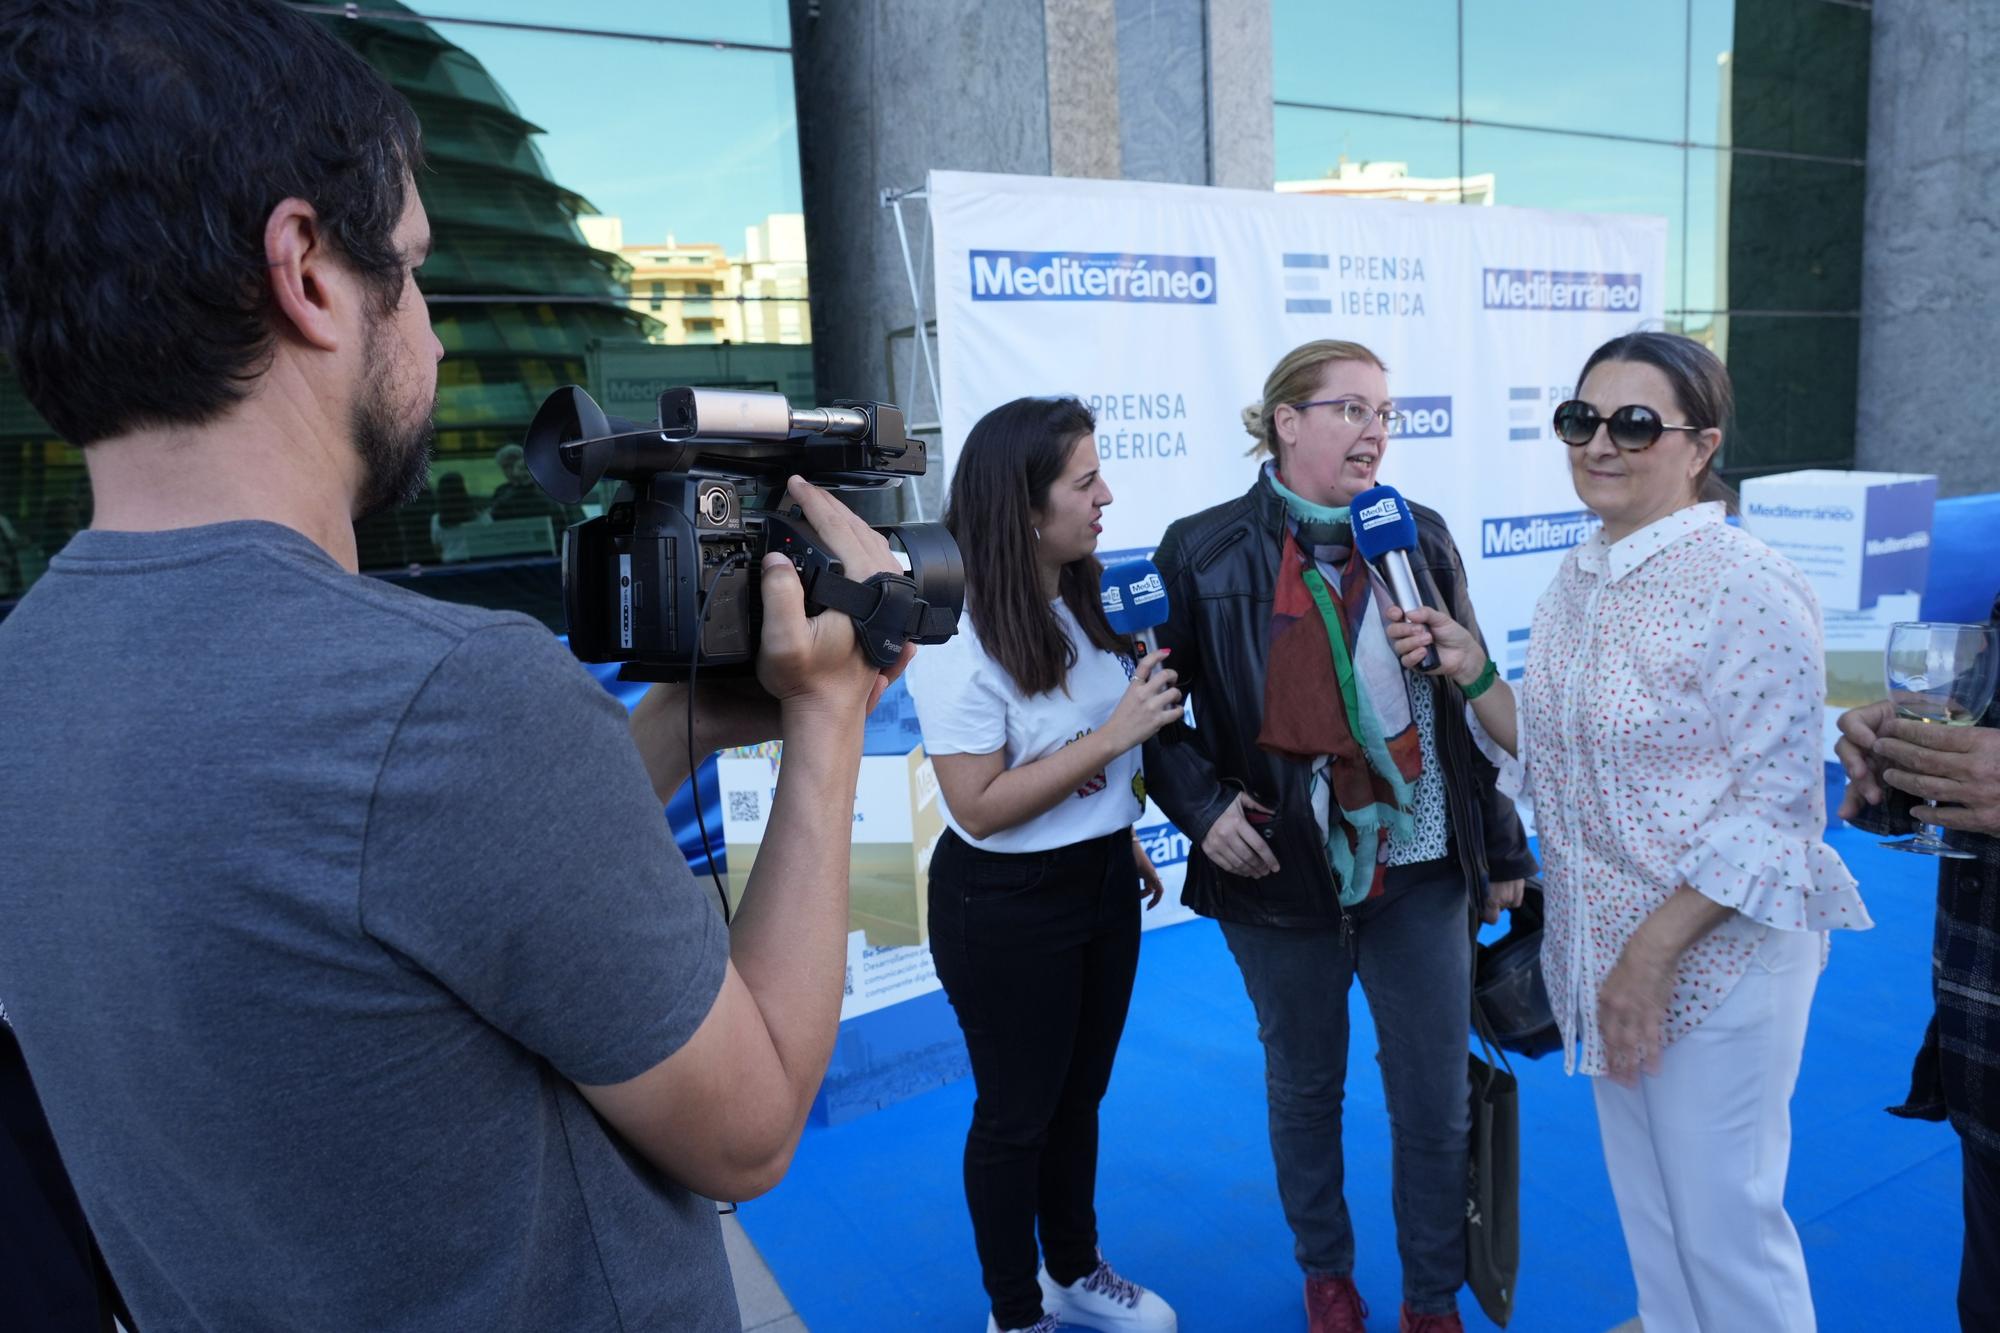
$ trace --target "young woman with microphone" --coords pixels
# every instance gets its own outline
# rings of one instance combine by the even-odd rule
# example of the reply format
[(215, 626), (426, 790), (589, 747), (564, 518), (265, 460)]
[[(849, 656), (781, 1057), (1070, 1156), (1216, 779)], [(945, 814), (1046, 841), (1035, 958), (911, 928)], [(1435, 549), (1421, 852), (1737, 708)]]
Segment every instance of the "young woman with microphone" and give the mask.
[(965, 1190), (991, 1313), (987, 1329), (1045, 1332), (1064, 1326), (1174, 1333), (1176, 1316), (1162, 1298), (1118, 1275), (1099, 1253), (1095, 1209), (1099, 1112), (1128, 1008), (1138, 957), (1141, 897), (1156, 905), (1163, 887), (1131, 828), (1146, 803), (1138, 747), (1181, 714), (1181, 695), (1160, 651), (1133, 662), (1100, 605), (1099, 519), (1113, 498), (1099, 471), (1092, 413), (1075, 398), (1022, 398), (988, 412), (969, 432), (957, 458), (946, 519), (964, 557), (967, 609), (957, 637), (920, 652), (906, 675), (949, 824), (929, 866), (929, 931), (936, 971), (966, 1038), (977, 1095), (964, 1158)]
[[(1395, 416), (1381, 359), (1354, 342), (1316, 341), (1294, 349), (1276, 365), (1244, 421), (1266, 461), (1245, 495), (1172, 524), (1155, 555), (1168, 592), (1169, 617), (1157, 634), (1193, 700), (1196, 725), (1176, 743), (1156, 739), (1145, 754), (1153, 798), (1194, 843), (1184, 901), (1219, 922), (1255, 1007), (1266, 1053), (1270, 1132), (1281, 1201), (1294, 1235), (1312, 1333), (1361, 1333), (1367, 1310), (1352, 1280), (1356, 1241), (1342, 1194), (1341, 1111), (1348, 1047), (1347, 989), (1358, 974), (1376, 1022), (1393, 1145), (1394, 1204), (1403, 1277), (1402, 1329), (1433, 1333), (1460, 1329), (1455, 1297), (1466, 1276), (1467, 1033), (1471, 1006), (1471, 910), (1478, 903), (1489, 920), (1520, 901), (1524, 877), (1535, 871), (1520, 822), (1473, 743), (1460, 688), (1406, 674), (1382, 629), (1388, 591), (1355, 548), (1349, 502), (1374, 485)], [(1441, 605), (1469, 618), (1462, 561), (1440, 517), (1418, 507), (1413, 571)]]
[(1532, 789), (1547, 867), (1543, 971), (1571, 1071), (1591, 1075), (1602, 1142), (1648, 1333), (1810, 1333), (1816, 1322), (1800, 1241), (1783, 1203), (1790, 1144), (1789, 1106), (1828, 931), (1871, 925), (1850, 873), (1825, 843), (1822, 711), (1825, 684), (1819, 608), (1808, 583), (1790, 562), (1724, 518), (1727, 493), (1711, 476), (1734, 399), (1726, 368), (1705, 346), (1679, 335), (1643, 331), (1606, 342), (1585, 362), (1576, 395), (1554, 413), (1578, 496), (1603, 522), (1599, 532), (1569, 552), (1535, 610), (1525, 673), (1518, 690), (1495, 680), (1495, 666), (1457, 612), (1419, 608), (1390, 628), (1407, 665), (1434, 648), (1440, 677), (1465, 687), (1485, 731), (1511, 754), (1510, 779)]

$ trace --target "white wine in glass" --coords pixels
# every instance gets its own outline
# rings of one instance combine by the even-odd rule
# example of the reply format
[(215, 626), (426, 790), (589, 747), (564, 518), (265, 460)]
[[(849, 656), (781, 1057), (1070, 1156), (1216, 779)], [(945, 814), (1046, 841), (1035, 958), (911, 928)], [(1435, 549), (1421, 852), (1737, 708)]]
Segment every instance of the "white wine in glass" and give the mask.
[[(1885, 655), (1885, 674), (1889, 697), (1899, 717), (1932, 725), (1955, 727), (1978, 725), (1993, 700), (2000, 666), (2000, 636), (1991, 625), (1930, 622), (1906, 622), (1893, 625)], [(1944, 845), (1938, 826), (1920, 821), (1916, 837), (1882, 844), (1895, 850), (1956, 859), (1970, 859), (1972, 855)]]

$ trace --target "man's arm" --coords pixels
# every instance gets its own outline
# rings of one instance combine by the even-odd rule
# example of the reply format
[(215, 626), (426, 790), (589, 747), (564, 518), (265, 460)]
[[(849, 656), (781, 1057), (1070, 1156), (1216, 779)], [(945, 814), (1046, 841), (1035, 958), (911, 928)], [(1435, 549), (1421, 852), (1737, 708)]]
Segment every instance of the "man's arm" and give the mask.
[[(612, 1085), (580, 1085), (585, 1096), (622, 1137), (672, 1178), (709, 1197), (742, 1200), (764, 1193), (784, 1175), (829, 1059), (837, 1031), (846, 957), (851, 823), (865, 715), (887, 681), (859, 655), (849, 618), (834, 612), (806, 619), (802, 589), (788, 562), (774, 555), (763, 569), (764, 625), (758, 677), (776, 703), (785, 746), (774, 806), (741, 907), (730, 928), (730, 964), (712, 1008), (689, 1040), (659, 1064), (632, 1079)], [(855, 580), (898, 568), (884, 539), (844, 507), (816, 490), (794, 482), (793, 498)]]

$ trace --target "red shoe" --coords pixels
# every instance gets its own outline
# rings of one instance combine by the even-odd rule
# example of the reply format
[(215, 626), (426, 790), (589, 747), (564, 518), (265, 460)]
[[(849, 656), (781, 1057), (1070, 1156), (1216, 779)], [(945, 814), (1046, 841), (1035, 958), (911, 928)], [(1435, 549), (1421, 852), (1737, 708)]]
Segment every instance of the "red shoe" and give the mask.
[(1368, 1310), (1350, 1277), (1308, 1277), (1305, 1283), (1305, 1299), (1309, 1333), (1364, 1333)]
[(1413, 1313), (1406, 1304), (1401, 1308), (1400, 1321), (1400, 1333), (1465, 1333), (1460, 1316), (1455, 1312), (1446, 1314), (1426, 1313)]

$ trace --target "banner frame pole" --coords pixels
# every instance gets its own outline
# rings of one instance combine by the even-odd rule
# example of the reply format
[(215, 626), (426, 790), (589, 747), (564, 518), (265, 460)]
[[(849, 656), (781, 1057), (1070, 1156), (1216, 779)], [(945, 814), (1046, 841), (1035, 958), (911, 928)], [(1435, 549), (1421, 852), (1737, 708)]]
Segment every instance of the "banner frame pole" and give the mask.
[[(924, 253), (929, 258), (928, 186), (901, 190), (883, 188), (880, 197), (880, 205), (891, 210), (913, 308), (913, 337), (923, 364), (926, 384), (932, 394), (933, 412), (942, 423), (942, 400), (937, 373), (925, 327), (924, 303), (902, 206), (905, 199), (925, 201)], [(909, 493), (917, 522), (924, 520), (924, 508), (920, 488), (911, 487)], [(915, 414), (911, 403), (906, 409), (906, 415), (913, 418)]]

